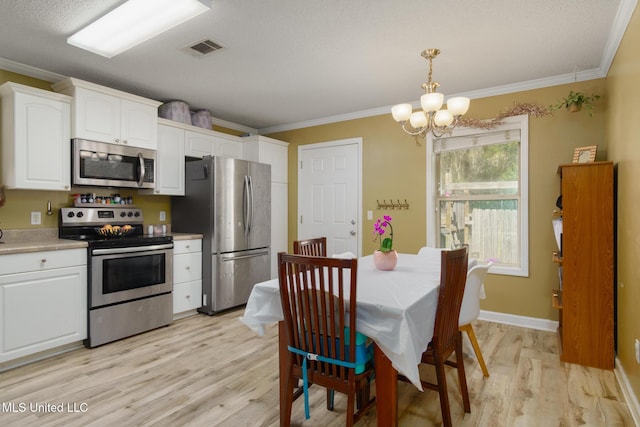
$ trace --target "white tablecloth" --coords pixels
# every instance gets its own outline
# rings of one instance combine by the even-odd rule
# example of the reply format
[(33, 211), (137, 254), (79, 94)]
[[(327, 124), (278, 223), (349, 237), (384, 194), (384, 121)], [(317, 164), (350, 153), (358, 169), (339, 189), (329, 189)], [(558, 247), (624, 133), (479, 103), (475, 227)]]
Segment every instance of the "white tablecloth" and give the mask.
[[(422, 353), (426, 348), (432, 337), (433, 333), (440, 277), (440, 257), (428, 257), (411, 254), (398, 254), (398, 262), (394, 271), (379, 271), (374, 267), (372, 255), (358, 259), (357, 330), (373, 339), (390, 360), (397, 371), (407, 377), (418, 389), (422, 390), (419, 377), (418, 364)], [(244, 315), (240, 320), (258, 334), (263, 336), (265, 326), (274, 324), (283, 319), (279, 290), (278, 279), (255, 284), (247, 304)]]

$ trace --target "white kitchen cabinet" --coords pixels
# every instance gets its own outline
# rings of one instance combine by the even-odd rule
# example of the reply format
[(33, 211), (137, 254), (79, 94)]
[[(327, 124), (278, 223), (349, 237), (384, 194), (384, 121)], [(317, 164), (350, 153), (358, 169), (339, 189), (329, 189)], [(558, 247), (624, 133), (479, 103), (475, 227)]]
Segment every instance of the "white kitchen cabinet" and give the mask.
[(165, 123), (170, 121), (163, 119), (159, 119), (158, 130), (158, 147), (156, 153), (156, 181), (154, 190), (141, 190), (140, 193), (146, 194), (185, 196), (185, 139), (184, 130)]
[(180, 317), (181, 313), (192, 311), (202, 306), (202, 239), (190, 239), (188, 240), (178, 240), (174, 241), (174, 263), (173, 268), (174, 272), (173, 301), (173, 307), (174, 317)]
[(72, 110), (72, 126), (71, 137), (116, 144), (120, 144), (149, 149), (157, 149), (157, 109), (160, 102), (141, 97), (73, 78), (68, 78), (52, 85), (53, 89), (73, 97)]
[(83, 340), (87, 337), (87, 260), (86, 249), (62, 250), (0, 255), (0, 325), (0, 362), (4, 362)]
[(288, 246), (288, 143), (263, 136), (251, 136), (243, 138), (244, 159), (271, 165), (271, 202), (272, 206), (271, 219), (271, 278), (276, 278), (278, 274), (277, 265), (277, 254), (282, 251), (287, 252)]
[(243, 146), (241, 138), (231, 135), (227, 135), (219, 132), (189, 126), (189, 129), (185, 130), (185, 155), (189, 157), (194, 157), (201, 158), (205, 156), (215, 156), (230, 157), (240, 159), (243, 157)]
[(71, 174), (70, 167), (70, 120), (71, 98), (64, 95), (10, 82), (0, 85), (0, 94), (2, 98), (2, 182), (10, 189), (25, 189), (69, 191)]

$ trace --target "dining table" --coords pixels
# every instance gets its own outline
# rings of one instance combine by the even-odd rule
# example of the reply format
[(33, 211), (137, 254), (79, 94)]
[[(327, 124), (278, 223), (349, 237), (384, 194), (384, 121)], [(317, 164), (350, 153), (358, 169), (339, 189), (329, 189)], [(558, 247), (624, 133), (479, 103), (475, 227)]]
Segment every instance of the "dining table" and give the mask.
[[(377, 426), (397, 426), (397, 377), (400, 373), (422, 392), (418, 367), (423, 352), (432, 338), (439, 290), (441, 257), (439, 253), (429, 256), (399, 253), (396, 268), (388, 271), (379, 270), (374, 266), (372, 254), (358, 259), (356, 309), (356, 330), (371, 338), (374, 344), (374, 365), (375, 369)], [(240, 320), (259, 335), (264, 335), (266, 327), (277, 324), (279, 328), (279, 358), (280, 382), (283, 377), (283, 370), (287, 368), (290, 355), (287, 348), (278, 278), (255, 284)], [(281, 383), (280, 398), (282, 403), (285, 391)], [(281, 417), (284, 404), (280, 405)]]

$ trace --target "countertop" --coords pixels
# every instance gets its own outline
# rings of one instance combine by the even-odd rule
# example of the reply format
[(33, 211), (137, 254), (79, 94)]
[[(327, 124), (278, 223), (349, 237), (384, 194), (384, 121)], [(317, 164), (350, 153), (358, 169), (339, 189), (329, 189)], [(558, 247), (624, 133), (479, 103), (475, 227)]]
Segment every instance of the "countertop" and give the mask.
[(187, 233), (172, 233), (170, 234), (175, 241), (180, 240), (203, 239), (203, 235), (201, 234)]
[(0, 255), (19, 253), (37, 252), (44, 251), (60, 250), (80, 248), (85, 248), (88, 246), (86, 242), (64, 239), (53, 238), (49, 239), (45, 239), (37, 241), (26, 241), (4, 242), (0, 244)]
[[(66, 239), (59, 239), (57, 236), (57, 229), (41, 229), (36, 233), (23, 233), (10, 235), (9, 230), (5, 231), (5, 236), (10, 238), (7, 240), (3, 239), (0, 244), (0, 255), (46, 251), (71, 249), (80, 248), (85, 248), (88, 246), (86, 242)], [(173, 240), (179, 240), (202, 239), (204, 235), (193, 233), (171, 233)]]

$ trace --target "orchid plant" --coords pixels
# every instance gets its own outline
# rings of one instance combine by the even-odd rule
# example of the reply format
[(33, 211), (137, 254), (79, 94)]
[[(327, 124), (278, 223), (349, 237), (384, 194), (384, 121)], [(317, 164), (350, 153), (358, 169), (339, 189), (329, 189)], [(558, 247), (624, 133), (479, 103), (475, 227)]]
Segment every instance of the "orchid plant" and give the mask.
[[(374, 225), (374, 236), (375, 234), (374, 242), (376, 239), (380, 239), (380, 245), (379, 250), (382, 252), (389, 252), (393, 250), (392, 246), (393, 244), (393, 229), (391, 223), (392, 217), (384, 214), (383, 218), (379, 218)], [(389, 232), (389, 236), (384, 238), (383, 236), (387, 230), (388, 227)]]

